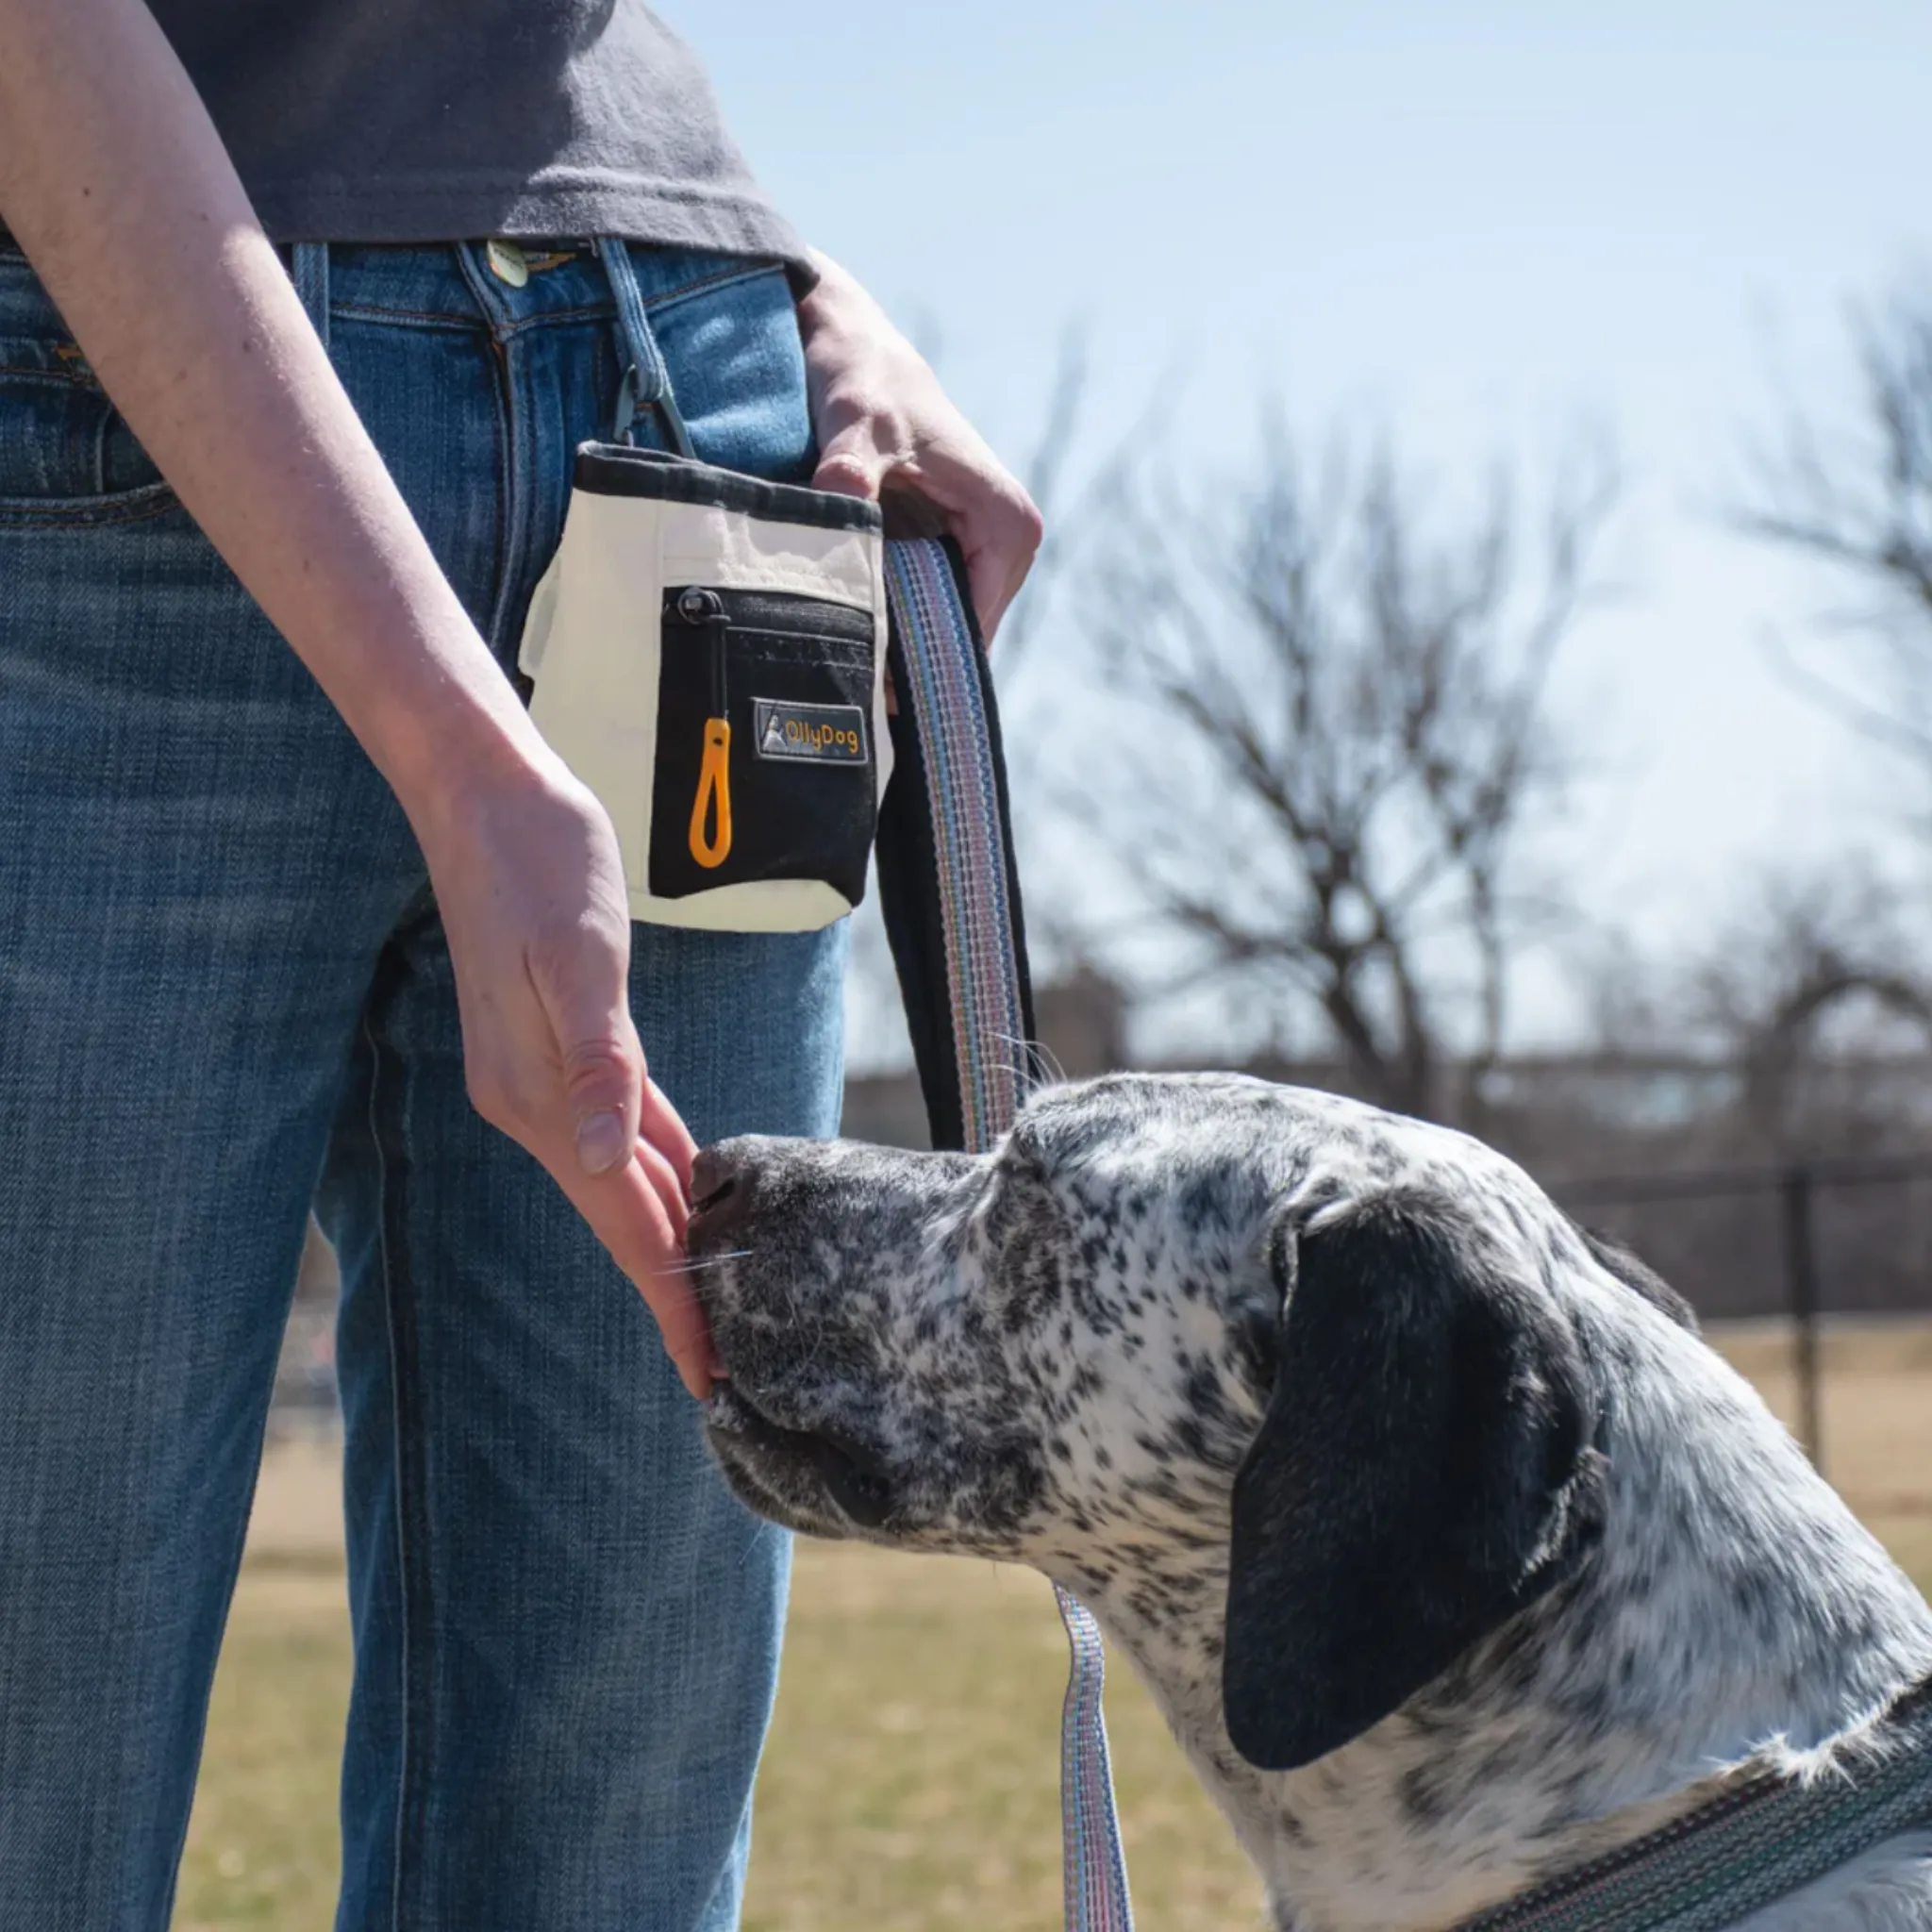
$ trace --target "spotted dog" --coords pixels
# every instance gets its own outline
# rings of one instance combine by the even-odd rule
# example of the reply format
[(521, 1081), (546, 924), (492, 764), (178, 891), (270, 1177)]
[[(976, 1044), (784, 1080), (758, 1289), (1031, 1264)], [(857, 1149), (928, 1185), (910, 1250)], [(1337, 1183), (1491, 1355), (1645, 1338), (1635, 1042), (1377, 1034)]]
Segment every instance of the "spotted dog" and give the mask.
[[(1331, 1097), (1230, 1076), (1119, 1077), (1045, 1091), (988, 1158), (745, 1138), (701, 1156), (691, 1240), (701, 1294), (728, 1375), (709, 1404), (708, 1437), (739, 1494), (763, 1515), (808, 1534), (1025, 1562), (1078, 1592), (1137, 1669), (1262, 1877), (1279, 1932), (1418, 1932), (1450, 1924), (1690, 1808), (1724, 1766), (1850, 1747), (1828, 1744), (1932, 1667), (1932, 1612), (1747, 1387), (1698, 1337), (1684, 1304), (1638, 1262), (1573, 1224), (1517, 1166), (1469, 1138)], [(1932, 1832), (1897, 1841), (1747, 1923), (1757, 1932), (1890, 1932), (1932, 1926)]]

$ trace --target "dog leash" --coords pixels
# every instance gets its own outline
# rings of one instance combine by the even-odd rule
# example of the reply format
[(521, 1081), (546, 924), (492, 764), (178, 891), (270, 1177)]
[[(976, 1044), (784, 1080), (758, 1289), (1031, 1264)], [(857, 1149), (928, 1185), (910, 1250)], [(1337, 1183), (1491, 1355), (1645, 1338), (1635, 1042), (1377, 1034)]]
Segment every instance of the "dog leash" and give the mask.
[[(974, 614), (962, 558), (949, 538), (910, 538), (887, 542), (885, 570), (891, 625), (890, 665), (899, 708), (892, 724), (896, 766), (880, 813), (877, 852), (882, 908), (899, 978), (934, 1147), (984, 1153), (1009, 1126), (1032, 1079), (1034, 1020), (1001, 734), (991, 677)], [(1072, 1665), (1062, 1721), (1061, 1776), (1065, 1917), (1068, 1932), (1131, 1932), (1132, 1915), (1103, 1712), (1104, 1642), (1091, 1612), (1056, 1583), (1055, 1595), (1069, 1641)]]
[(1932, 1824), (1932, 1679), (1900, 1696), (1853, 1745), (1850, 1759), (1809, 1780), (1786, 1772), (1750, 1774), (1687, 1816), (1460, 1924), (1454, 1932), (1717, 1932), (1819, 1880), (1890, 1839)]

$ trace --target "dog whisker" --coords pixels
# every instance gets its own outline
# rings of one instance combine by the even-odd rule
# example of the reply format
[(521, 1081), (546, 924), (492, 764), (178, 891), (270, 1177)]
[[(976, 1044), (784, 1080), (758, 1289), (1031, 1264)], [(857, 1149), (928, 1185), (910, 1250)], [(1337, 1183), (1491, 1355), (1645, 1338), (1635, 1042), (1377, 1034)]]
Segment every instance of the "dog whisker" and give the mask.
[(698, 1257), (689, 1257), (684, 1261), (660, 1269), (658, 1273), (665, 1275), (688, 1275), (728, 1261), (749, 1257), (754, 1251), (750, 1249), (741, 1249)]
[(1001, 1033), (991, 1036), (1011, 1051), (1012, 1057), (1005, 1062), (1007, 1070), (1024, 1086), (1067, 1085), (1067, 1075), (1063, 1065), (1050, 1048), (1041, 1041)]

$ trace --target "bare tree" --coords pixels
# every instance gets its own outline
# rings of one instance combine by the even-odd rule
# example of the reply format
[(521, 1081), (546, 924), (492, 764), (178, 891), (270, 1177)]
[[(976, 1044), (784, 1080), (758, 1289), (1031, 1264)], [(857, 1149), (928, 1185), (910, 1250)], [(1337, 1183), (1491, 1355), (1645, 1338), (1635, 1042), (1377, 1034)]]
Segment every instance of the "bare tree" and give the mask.
[(1071, 323), (1062, 333), (1038, 433), (1021, 464), (1020, 475), (1044, 520), (1044, 537), (1027, 582), (1009, 612), (999, 640), (997, 664), (1004, 682), (1011, 680), (1045, 622), (1054, 592), (1074, 553), (1085, 525), (1084, 493), (1069, 490), (1069, 473), (1080, 435), (1091, 372), (1091, 355), (1086, 329)]
[(1903, 758), (1923, 781), (1916, 828), (1932, 835), (1932, 290), (1903, 295), (1853, 322), (1861, 392), (1859, 419), (1843, 433), (1832, 433), (1801, 408), (1791, 407), (1774, 443), (1757, 457), (1755, 494), (1739, 518), (1748, 532), (1820, 562), (1854, 595), (1850, 605), (1824, 613), (1835, 648), (1800, 657), (1779, 644), (1780, 661), (1794, 683), (1841, 721)]
[[(1414, 1113), (1467, 1117), (1505, 1041), (1512, 948), (1561, 901), (1531, 877), (1527, 838), (1564, 803), (1574, 774), (1545, 702), (1549, 672), (1585, 589), (1588, 554), (1614, 494), (1607, 462), (1572, 464), (1570, 482), (1552, 492), (1536, 540), (1500, 473), (1476, 516), (1438, 535), (1389, 454), (1337, 451), (1311, 487), (1285, 432), (1274, 432), (1256, 484), (1191, 512), (1145, 480), (1123, 485), (1111, 519), (1116, 540), (1087, 586), (1104, 585), (1104, 663), (1133, 708), (1106, 756), (1089, 755), (1078, 808), (1110, 852), (1123, 858), (1156, 920), (1192, 943), (1181, 979), (1210, 973), (1289, 1030), (1311, 1009), (1368, 1098)], [(1448, 1090), (1452, 1063), (1465, 1074), (1461, 1091)]]
[(1808, 873), (1770, 875), (1691, 970), (1683, 1007), (1738, 1074), (1735, 1126), (1744, 1150), (1784, 1157), (1889, 1143), (1910, 1132), (1912, 1121), (1900, 1118), (1900, 1081), (1880, 1078), (1887, 1070), (1904, 1074), (1916, 1114), (1927, 1044), (1932, 1042), (1932, 997), (1899, 926), (1896, 893), (1850, 858)]

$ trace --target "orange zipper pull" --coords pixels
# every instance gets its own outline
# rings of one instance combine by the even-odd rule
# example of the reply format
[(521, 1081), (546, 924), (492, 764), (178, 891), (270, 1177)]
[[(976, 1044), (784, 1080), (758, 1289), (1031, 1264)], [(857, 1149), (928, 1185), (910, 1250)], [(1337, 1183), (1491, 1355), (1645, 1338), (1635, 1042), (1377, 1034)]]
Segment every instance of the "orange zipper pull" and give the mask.
[[(708, 637), (713, 714), (706, 720), (700, 775), (688, 833), (689, 848), (695, 862), (709, 870), (722, 865), (730, 853), (733, 837), (728, 758), (731, 733), (726, 714), (725, 637), (729, 621), (723, 600), (715, 591), (699, 585), (684, 588), (676, 602), (677, 613), (687, 624), (703, 627)], [(714, 827), (710, 836), (705, 831), (708, 816)]]
[[(731, 731), (727, 719), (715, 717), (706, 720), (701, 773), (689, 830), (689, 844), (692, 858), (700, 866), (715, 870), (730, 854), (733, 833), (728, 760)], [(708, 816), (711, 819), (714, 830), (708, 839), (706, 827)]]

